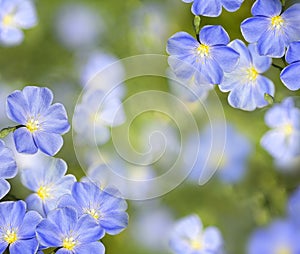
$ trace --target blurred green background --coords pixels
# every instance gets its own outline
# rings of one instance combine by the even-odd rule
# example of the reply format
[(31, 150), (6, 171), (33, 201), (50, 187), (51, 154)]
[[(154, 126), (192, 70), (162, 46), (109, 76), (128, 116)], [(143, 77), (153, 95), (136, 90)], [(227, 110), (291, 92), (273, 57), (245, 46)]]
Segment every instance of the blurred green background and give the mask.
[[(179, 31), (186, 31), (193, 35), (193, 16), (190, 11), (190, 5), (178, 0), (129, 0), (125, 1), (115, 0), (88, 0), (76, 1), (54, 0), (50, 1), (35, 1), (39, 20), (38, 26), (25, 32), (25, 40), (20, 46), (12, 47), (0, 47), (0, 83), (13, 90), (31, 84), (50, 87), (54, 92), (55, 101), (60, 101), (66, 105), (71, 120), (74, 106), (81, 91), (80, 78), (77, 67), (78, 63), (77, 52), (67, 48), (60, 43), (57, 37), (55, 28), (60, 8), (66, 4), (80, 4), (90, 7), (102, 17), (103, 27), (96, 49), (113, 54), (121, 59), (127, 57), (145, 53), (166, 54), (165, 49), (167, 40), (170, 36)], [(264, 115), (267, 109), (261, 109), (254, 112), (246, 112), (231, 108), (227, 102), (227, 94), (221, 93), (215, 88), (223, 104), (226, 117), (237, 129), (251, 140), (255, 148), (252, 154), (245, 179), (234, 185), (225, 185), (214, 177), (204, 186), (192, 185), (186, 182), (160, 199), (157, 205), (129, 201), (130, 224), (128, 228), (118, 236), (106, 236), (103, 240), (108, 254), (124, 253), (139, 254), (157, 253), (161, 254), (168, 253), (167, 250), (156, 250), (145, 246), (137, 240), (134, 234), (135, 228), (132, 223), (141, 211), (140, 206), (148, 207), (155, 206), (168, 208), (175, 220), (195, 212), (201, 217), (205, 226), (214, 225), (221, 229), (224, 239), (227, 253), (234, 254), (244, 253), (248, 237), (255, 228), (265, 225), (273, 219), (284, 216), (287, 197), (299, 185), (300, 177), (300, 169), (293, 172), (280, 171), (276, 168), (270, 155), (260, 147), (259, 142), (261, 137), (268, 129), (264, 122)], [(240, 10), (234, 13), (223, 12), (219, 18), (202, 18), (202, 26), (208, 24), (221, 24), (227, 31), (232, 39), (243, 39), (239, 27), (240, 23), (246, 18), (251, 16), (250, 10), (254, 0), (245, 0)], [(65, 145), (57, 157), (63, 158), (69, 165), (69, 172), (74, 174), (79, 178), (84, 175), (76, 158), (73, 147), (71, 132), (64, 136)], [(153, 82), (149, 79), (142, 82), (129, 81), (127, 85), (127, 97), (141, 90), (155, 89), (167, 91), (168, 87), (165, 79), (158, 79)], [(300, 92), (292, 92), (285, 88), (279, 79), (279, 70), (272, 66), (266, 75), (274, 81), (276, 88), (275, 101), (279, 102), (287, 96), (299, 96)], [(29, 193), (21, 187), (16, 178), (12, 183), (12, 193), (24, 198)], [(147, 11), (148, 6), (156, 6), (161, 17), (154, 28), (150, 26), (154, 21), (152, 16)], [(2, 122), (0, 128), (5, 127), (7, 122)], [(1, 101), (1, 108), (5, 103)], [(162, 27), (163, 31), (157, 32)], [(276, 61), (281, 64), (280, 60)]]

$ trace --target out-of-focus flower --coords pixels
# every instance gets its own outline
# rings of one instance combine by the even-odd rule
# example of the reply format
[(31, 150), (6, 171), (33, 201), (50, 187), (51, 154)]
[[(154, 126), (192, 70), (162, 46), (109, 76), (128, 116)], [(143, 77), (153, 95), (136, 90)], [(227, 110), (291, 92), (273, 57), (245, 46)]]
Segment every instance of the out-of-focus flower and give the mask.
[(53, 94), (48, 88), (44, 88), (32, 86), (27, 86), (21, 91), (18, 90), (9, 95), (7, 99), (7, 114), (10, 119), (22, 125), (14, 131), (14, 139), (17, 151), (23, 153), (33, 154), (40, 150), (44, 153), (51, 156), (55, 155), (61, 148), (63, 144), (63, 140), (61, 136), (69, 130), (70, 126), (68, 122), (67, 114), (63, 105), (59, 103), (51, 104), (53, 100)]
[[(141, 206), (137, 212), (137, 215), (133, 216), (131, 220), (131, 230), (130, 232), (134, 241), (152, 251), (156, 253), (159, 252), (166, 251), (168, 247), (168, 237), (172, 229), (173, 223), (174, 223), (172, 214), (170, 210), (166, 207), (155, 204), (154, 201), (146, 201), (142, 202)], [(150, 202), (150, 204), (147, 203)]]
[(21, 44), (24, 38), (24, 34), (22, 29), (29, 29), (37, 25), (37, 18), (36, 14), (35, 7), (31, 0), (1, 0), (0, 3), (0, 44), (7, 46), (12, 46)]
[(279, 220), (271, 223), (268, 227), (263, 229), (259, 229), (254, 232), (250, 238), (247, 250), (247, 254), (261, 254), (265, 253), (272, 254), (290, 254), (299, 253), (300, 249), (299, 238), (300, 237), (299, 233), (299, 229), (296, 228), (294, 224), (289, 221)]
[(73, 126), (75, 131), (78, 135), (78, 139), (86, 143), (93, 144), (104, 144), (109, 140), (110, 136), (110, 127), (118, 126), (124, 123), (125, 119), (125, 112), (124, 114), (122, 103), (119, 98), (113, 95), (109, 94), (102, 90), (87, 90), (87, 92), (83, 95), (82, 102), (76, 106), (73, 118)]
[[(284, 68), (281, 73), (280, 76), (281, 80), (285, 86), (289, 89), (294, 91), (300, 89), (300, 41), (296, 41), (298, 42), (292, 42), (289, 46), (287, 50), (285, 58), (286, 60), (290, 65)], [(299, 9), (299, 14), (300, 12), (300, 7)]]
[(300, 211), (300, 187), (298, 187), (296, 191), (291, 195), (288, 201), (287, 207), (289, 218), (299, 226), (300, 226), (300, 219), (299, 215)]
[(239, 63), (236, 69), (230, 73), (226, 73), (223, 81), (219, 86), (221, 91), (226, 92), (231, 91), (228, 97), (228, 101), (231, 106), (245, 110), (252, 110), (266, 106), (268, 103), (264, 97), (266, 93), (273, 96), (275, 90), (273, 82), (269, 79), (261, 75), (264, 72), (268, 70), (271, 65), (271, 58), (258, 55), (256, 45), (250, 44), (247, 48), (243, 42), (239, 40), (234, 40), (228, 45), (238, 52), (240, 55)]
[(18, 201), (14, 202), (8, 201), (10, 202), (1, 202), (0, 205), (0, 253), (4, 253), (4, 252), (9, 245), (9, 253), (13, 254), (26, 253), (35, 253), (38, 249), (38, 242), (36, 238), (35, 231), (36, 227), (42, 218), (37, 212), (33, 211), (26, 212), (26, 205), (24, 201)]
[(197, 83), (202, 84), (203, 82), (203, 76), (207, 84), (220, 84), (223, 80), (224, 72), (232, 72), (238, 63), (239, 55), (235, 50), (227, 46), (229, 42), (229, 36), (222, 26), (204, 26), (201, 30), (199, 36), (200, 42), (186, 32), (179, 32), (169, 38), (167, 46), (167, 51), (170, 56), (169, 59), (169, 63), (172, 69), (178, 78), (181, 78), (186, 80), (194, 77)]
[(78, 57), (78, 66), (80, 74), (81, 85), (90, 89), (102, 90), (111, 95), (111, 97), (116, 97), (121, 99), (124, 97), (126, 89), (123, 83), (125, 76), (125, 72), (124, 68), (119, 59), (114, 56), (113, 55), (97, 51), (86, 54), (80, 54)]
[(282, 11), (282, 4), (280, 0), (257, 0), (253, 5), (251, 10), (253, 17), (244, 20), (241, 25), (241, 30), (244, 37), (249, 43), (257, 43), (257, 47), (259, 55), (264, 55), (276, 58), (282, 57), (285, 53), (285, 49), (291, 42), (300, 40), (300, 29), (298, 25), (300, 21), (300, 4), (295, 4), (283, 12)]
[(191, 215), (180, 220), (175, 224), (173, 232), (171, 233), (169, 245), (173, 253), (180, 254), (203, 254), (205, 253), (218, 254), (222, 251), (223, 247), (223, 241), (222, 236), (219, 230), (215, 227), (208, 227), (204, 230), (201, 219), (196, 215)]
[(292, 98), (288, 96), (281, 104), (277, 104), (273, 106), (270, 110), (268, 110), (265, 116), (265, 121), (268, 126), (273, 129), (269, 131), (262, 137), (261, 142), (262, 147), (268, 151), (276, 160), (286, 161), (294, 158), (300, 155), (300, 109), (296, 107)]
[(56, 253), (60, 254), (67, 253), (77, 254), (86, 253), (95, 253), (104, 254), (105, 250), (103, 244), (97, 240), (104, 236), (104, 231), (98, 227), (98, 224), (88, 215), (84, 215), (79, 218), (75, 209), (66, 206), (65, 208), (55, 209), (48, 214), (46, 219), (43, 219), (38, 225), (36, 230), (37, 238), (42, 246), (46, 247), (54, 247), (61, 248)]
[(72, 194), (63, 196), (58, 203), (58, 207), (72, 207), (76, 209), (79, 216), (86, 214), (90, 215), (95, 221), (98, 224), (99, 228), (104, 229), (105, 232), (109, 234), (114, 235), (118, 234), (126, 228), (128, 224), (128, 214), (126, 213), (127, 205), (126, 201), (120, 197), (120, 193), (116, 189), (110, 188), (100, 189), (95, 183), (91, 182), (78, 182), (73, 184), (72, 190)]
[(216, 17), (220, 15), (222, 11), (222, 7), (224, 7), (227, 11), (232, 12), (237, 11), (240, 7), (243, 2), (243, 0), (216, 0), (212, 1), (200, 0), (181, 0), (186, 3), (192, 3), (193, 1), (192, 10), (193, 14), (211, 17)]
[(158, 53), (164, 50), (162, 41), (167, 41), (167, 32), (169, 27), (166, 15), (167, 15), (163, 5), (158, 3), (156, 4), (144, 4), (139, 8), (133, 12), (132, 17), (130, 36), (132, 41), (130, 43), (133, 47), (135, 51), (138, 50), (143, 53), (152, 53), (156, 52)]
[(51, 158), (45, 158), (42, 164), (36, 165), (35, 167), (31, 168), (24, 169), (21, 173), (21, 180), (23, 185), (27, 188), (34, 192), (34, 193), (28, 196), (26, 200), (27, 205), (29, 210), (35, 210), (39, 212), (43, 217), (46, 217), (47, 213), (52, 210), (56, 208), (57, 201), (63, 195), (71, 193), (71, 189), (73, 184), (76, 180), (73, 175), (65, 175), (67, 168), (67, 164), (63, 160), (49, 157)]
[(104, 27), (103, 21), (98, 11), (95, 10), (83, 4), (76, 4), (72, 3), (63, 5), (58, 12), (55, 24), (55, 28), (59, 41), (66, 47), (72, 49), (78, 49), (76, 50), (91, 48), (95, 47), (99, 43), (100, 35), (103, 33)]
[(14, 158), (13, 153), (9, 148), (7, 148), (2, 140), (0, 140), (0, 199), (1, 199), (8, 193), (10, 189), (10, 184), (5, 180), (15, 177), (17, 173), (17, 167), (16, 162)]
[(173, 73), (170, 69), (167, 74), (169, 78), (168, 81), (169, 81), (170, 91), (180, 98), (186, 102), (194, 102), (198, 100), (203, 101), (207, 98), (210, 91), (214, 89), (214, 85), (204, 83), (202, 84), (197, 83), (197, 78), (196, 80), (194, 75), (192, 78), (184, 79), (176, 77), (175, 73)]
[[(247, 162), (252, 150), (251, 144), (247, 138), (240, 134), (231, 125), (227, 125), (226, 129), (222, 129), (222, 126), (214, 123), (216, 130), (213, 134), (211, 131), (211, 126), (207, 127), (200, 136), (200, 140), (196, 139), (192, 136), (188, 142), (190, 143), (189, 149), (194, 149), (199, 146), (197, 143), (200, 143), (200, 148), (197, 160), (191, 172), (190, 179), (194, 181), (199, 181), (199, 179), (209, 174), (208, 172), (214, 173), (216, 171), (219, 178), (225, 183), (235, 183), (242, 180), (246, 172), (247, 166)], [(217, 135), (225, 135), (225, 141), (223, 145), (222, 139)], [(190, 152), (187, 149), (187, 154)]]

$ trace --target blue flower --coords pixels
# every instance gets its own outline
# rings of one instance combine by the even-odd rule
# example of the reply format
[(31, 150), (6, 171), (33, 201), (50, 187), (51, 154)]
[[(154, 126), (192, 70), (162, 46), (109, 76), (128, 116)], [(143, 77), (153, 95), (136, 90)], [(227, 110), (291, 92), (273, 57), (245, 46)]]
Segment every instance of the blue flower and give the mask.
[(300, 81), (299, 83), (300, 77), (300, 41), (296, 41), (298, 42), (292, 42), (289, 46), (287, 50), (285, 58), (286, 60), (290, 65), (284, 68), (281, 73), (280, 76), (281, 80), (285, 86), (289, 89), (294, 91), (300, 89)]
[(241, 31), (245, 39), (250, 43), (257, 43), (258, 48), (258, 52), (260, 55), (264, 55), (276, 58), (282, 57), (285, 53), (285, 49), (291, 42), (300, 40), (300, 29), (299, 25), (300, 19), (300, 4), (295, 4), (282, 13), (282, 5), (280, 0), (257, 0), (254, 4), (251, 11), (254, 17), (249, 18), (243, 21), (241, 25)]
[(226, 73), (223, 81), (219, 86), (221, 91), (226, 92), (230, 91), (228, 98), (229, 104), (234, 107), (249, 111), (266, 106), (268, 103), (264, 98), (265, 93), (274, 96), (274, 90), (275, 90), (273, 82), (269, 79), (261, 75), (264, 72), (268, 70), (271, 64), (271, 58), (264, 56), (260, 56), (257, 52), (256, 45), (250, 44), (247, 48), (243, 42), (239, 40), (234, 40), (228, 45), (240, 54), (240, 60), (238, 65), (234, 71), (230, 73)]
[(261, 145), (277, 160), (284, 160), (284, 161), (292, 159), (300, 155), (300, 109), (295, 107), (293, 99), (291, 97), (287, 97), (281, 104), (277, 104), (273, 106), (270, 110), (268, 110), (265, 116), (265, 122), (272, 130), (268, 131), (263, 137), (261, 141)]
[(63, 144), (62, 134), (66, 133), (70, 127), (65, 109), (63, 105), (59, 103), (51, 104), (53, 100), (53, 94), (48, 88), (44, 88), (32, 86), (27, 86), (21, 91), (18, 90), (9, 95), (7, 99), (7, 114), (10, 119), (22, 125), (22, 127), (17, 129), (14, 133), (14, 141), (18, 152), (23, 153), (33, 154), (40, 150), (44, 153), (51, 156), (55, 155), (61, 148)]
[(8, 193), (10, 189), (10, 184), (4, 179), (9, 179), (15, 177), (17, 173), (17, 167), (16, 162), (14, 158), (13, 153), (9, 148), (7, 148), (2, 140), (0, 140), (0, 199), (1, 199)]
[(33, 211), (26, 212), (26, 204), (22, 201), (18, 201), (14, 202), (8, 201), (10, 202), (1, 202), (0, 205), (0, 253), (3, 253), (9, 245), (9, 253), (14, 254), (24, 253), (33, 254), (37, 252), (38, 246), (38, 242), (36, 238), (35, 231), (36, 227), (42, 218), (37, 212)]
[[(252, 151), (252, 147), (250, 142), (246, 137), (241, 134), (231, 125), (227, 125), (225, 130), (222, 125), (218, 123), (214, 123), (212, 126), (208, 125), (200, 136), (200, 140), (196, 139), (192, 136), (189, 142), (189, 148), (187, 151), (187, 156), (190, 150), (196, 150), (200, 143), (200, 148), (197, 160), (191, 172), (190, 179), (194, 181), (198, 181), (208, 175), (212, 175), (217, 169), (217, 175), (223, 183), (235, 183), (243, 179), (246, 173), (248, 159)], [(215, 129), (214, 134), (212, 132), (211, 128)]]
[(31, 0), (0, 0), (0, 44), (8, 46), (18, 45), (22, 42), (24, 38), (24, 32), (20, 29), (28, 29), (33, 27), (37, 24), (37, 20), (35, 8)]
[(299, 226), (300, 226), (300, 216), (299, 218), (300, 210), (300, 187), (298, 187), (290, 197), (288, 201), (287, 207), (289, 218), (295, 223)]
[(174, 229), (170, 237), (169, 245), (174, 254), (204, 254), (208, 253), (213, 254), (218, 254), (222, 251), (223, 247), (223, 240), (220, 232), (217, 228), (213, 227), (207, 227), (204, 231), (201, 219), (196, 215), (191, 215), (180, 220), (175, 224)]
[(283, 220), (278, 220), (270, 224), (267, 228), (259, 229), (254, 232), (250, 238), (248, 246), (247, 254), (263, 254), (267, 253), (270, 254), (298, 253), (299, 253), (300, 249), (299, 237), (300, 237), (299, 231), (294, 224), (289, 221)]
[(167, 51), (170, 56), (169, 59), (169, 63), (172, 69), (178, 78), (187, 79), (194, 77), (199, 84), (203, 84), (203, 80), (210, 84), (220, 84), (223, 80), (224, 72), (232, 72), (238, 63), (239, 54), (234, 50), (226, 45), (229, 43), (229, 36), (222, 26), (206, 26), (201, 29), (199, 36), (200, 43), (194, 38), (186, 32), (179, 32), (169, 38), (167, 46)]
[(73, 120), (73, 127), (75, 131), (78, 135), (78, 139), (86, 143), (93, 144), (104, 144), (109, 140), (110, 136), (110, 127), (119, 126), (125, 122), (125, 114), (123, 110), (122, 101), (114, 94), (108, 94), (103, 90), (98, 89), (96, 90), (91, 89), (86, 91), (83, 96), (81, 103), (77, 105), (74, 113)]
[(183, 2), (188, 3), (194, 2), (192, 6), (192, 10), (193, 14), (211, 17), (216, 17), (220, 15), (222, 11), (222, 7), (224, 7), (227, 11), (232, 12), (233, 12), (239, 9), (243, 1), (244, 0), (208, 0), (210, 1), (204, 0), (182, 0)]
[(37, 210), (44, 218), (48, 212), (56, 208), (57, 201), (63, 195), (71, 193), (71, 189), (73, 184), (76, 180), (73, 175), (65, 175), (67, 169), (67, 165), (63, 160), (50, 157), (46, 159), (43, 163), (35, 166), (35, 167), (22, 170), (21, 175), (21, 180), (23, 185), (32, 191), (34, 191), (34, 193), (28, 196), (26, 200), (27, 205), (29, 210)]
[(82, 216), (79, 218), (75, 209), (68, 207), (59, 209), (55, 209), (48, 214), (46, 219), (43, 219), (38, 225), (36, 229), (36, 233), (40, 244), (45, 247), (56, 247), (61, 248), (55, 253), (60, 254), (65, 254), (70, 253), (74, 254), (91, 253), (95, 253), (104, 254), (105, 251), (102, 243), (97, 241), (104, 236), (104, 231), (99, 228), (96, 222), (87, 215)]
[(78, 182), (74, 184), (72, 190), (72, 194), (63, 196), (59, 202), (58, 207), (67, 207), (69, 206), (75, 208), (80, 216), (87, 214), (95, 221), (100, 229), (104, 229), (107, 234), (115, 235), (119, 233), (127, 227), (128, 221), (128, 214), (125, 212), (127, 208), (127, 204), (125, 200), (120, 197), (120, 193), (115, 189), (110, 188), (106, 188), (102, 190), (92, 182)]

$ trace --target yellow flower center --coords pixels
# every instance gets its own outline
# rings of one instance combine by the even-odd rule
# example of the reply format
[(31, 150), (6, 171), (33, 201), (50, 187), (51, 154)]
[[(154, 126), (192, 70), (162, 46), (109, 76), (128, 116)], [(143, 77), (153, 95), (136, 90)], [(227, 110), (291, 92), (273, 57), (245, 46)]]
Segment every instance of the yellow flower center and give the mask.
[(2, 20), (2, 24), (5, 26), (8, 26), (12, 24), (13, 22), (13, 16), (9, 14), (7, 15), (5, 15)]
[(197, 49), (197, 54), (201, 57), (205, 57), (209, 56), (210, 51), (210, 47), (209, 46), (204, 44), (200, 44), (198, 48)]
[(246, 71), (247, 80), (252, 81), (256, 81), (258, 74), (259, 74), (256, 69), (252, 66), (253, 67), (248, 68)]
[(34, 133), (33, 132), (37, 131), (40, 127), (39, 121), (34, 119), (35, 118), (31, 118), (27, 121), (26, 126), (26, 127), (30, 132)]
[(285, 246), (278, 248), (275, 253), (278, 254), (292, 254), (292, 252), (290, 248)]
[(9, 244), (11, 244), (17, 241), (18, 239), (17, 235), (15, 230), (10, 230), (8, 229), (5, 233), (3, 239)]
[(98, 212), (94, 209), (87, 209), (85, 213), (90, 215), (96, 220), (98, 220), (100, 216)]
[(193, 250), (200, 250), (204, 247), (203, 246), (202, 242), (198, 239), (195, 239), (191, 241), (190, 244), (190, 245)]
[(37, 195), (43, 200), (44, 200), (50, 197), (51, 196), (50, 193), (50, 188), (46, 186), (41, 186), (37, 191)]
[(293, 128), (292, 124), (286, 124), (284, 127), (284, 131), (285, 135), (289, 136), (290, 135), (293, 133)]
[(282, 27), (284, 24), (284, 19), (280, 16), (275, 16), (271, 18), (271, 24), (273, 29), (278, 29), (282, 28)]
[(68, 237), (63, 240), (63, 245), (62, 247), (68, 250), (73, 250), (77, 243), (73, 237)]

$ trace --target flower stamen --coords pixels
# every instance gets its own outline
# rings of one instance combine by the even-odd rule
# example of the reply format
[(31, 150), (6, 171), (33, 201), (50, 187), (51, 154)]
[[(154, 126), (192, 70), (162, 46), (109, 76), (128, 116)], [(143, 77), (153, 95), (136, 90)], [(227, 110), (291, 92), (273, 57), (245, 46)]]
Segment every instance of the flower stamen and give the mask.
[(63, 245), (62, 247), (68, 250), (73, 250), (76, 245), (77, 245), (77, 241), (74, 241), (76, 240), (72, 237), (66, 237), (63, 241)]
[(210, 51), (210, 47), (209, 46), (204, 44), (200, 44), (198, 48), (197, 49), (197, 53), (202, 59), (202, 57), (206, 57), (209, 56)]
[(26, 128), (32, 133), (38, 130), (40, 127), (39, 121), (34, 119), (35, 118), (31, 118), (27, 121), (26, 126)]
[(9, 244), (11, 244), (17, 241), (18, 239), (17, 234), (15, 230), (12, 230), (8, 229), (5, 233), (3, 237), (4, 240)]
[(281, 29), (284, 24), (284, 19), (280, 16), (275, 16), (271, 18), (271, 22), (272, 28), (277, 30)]

